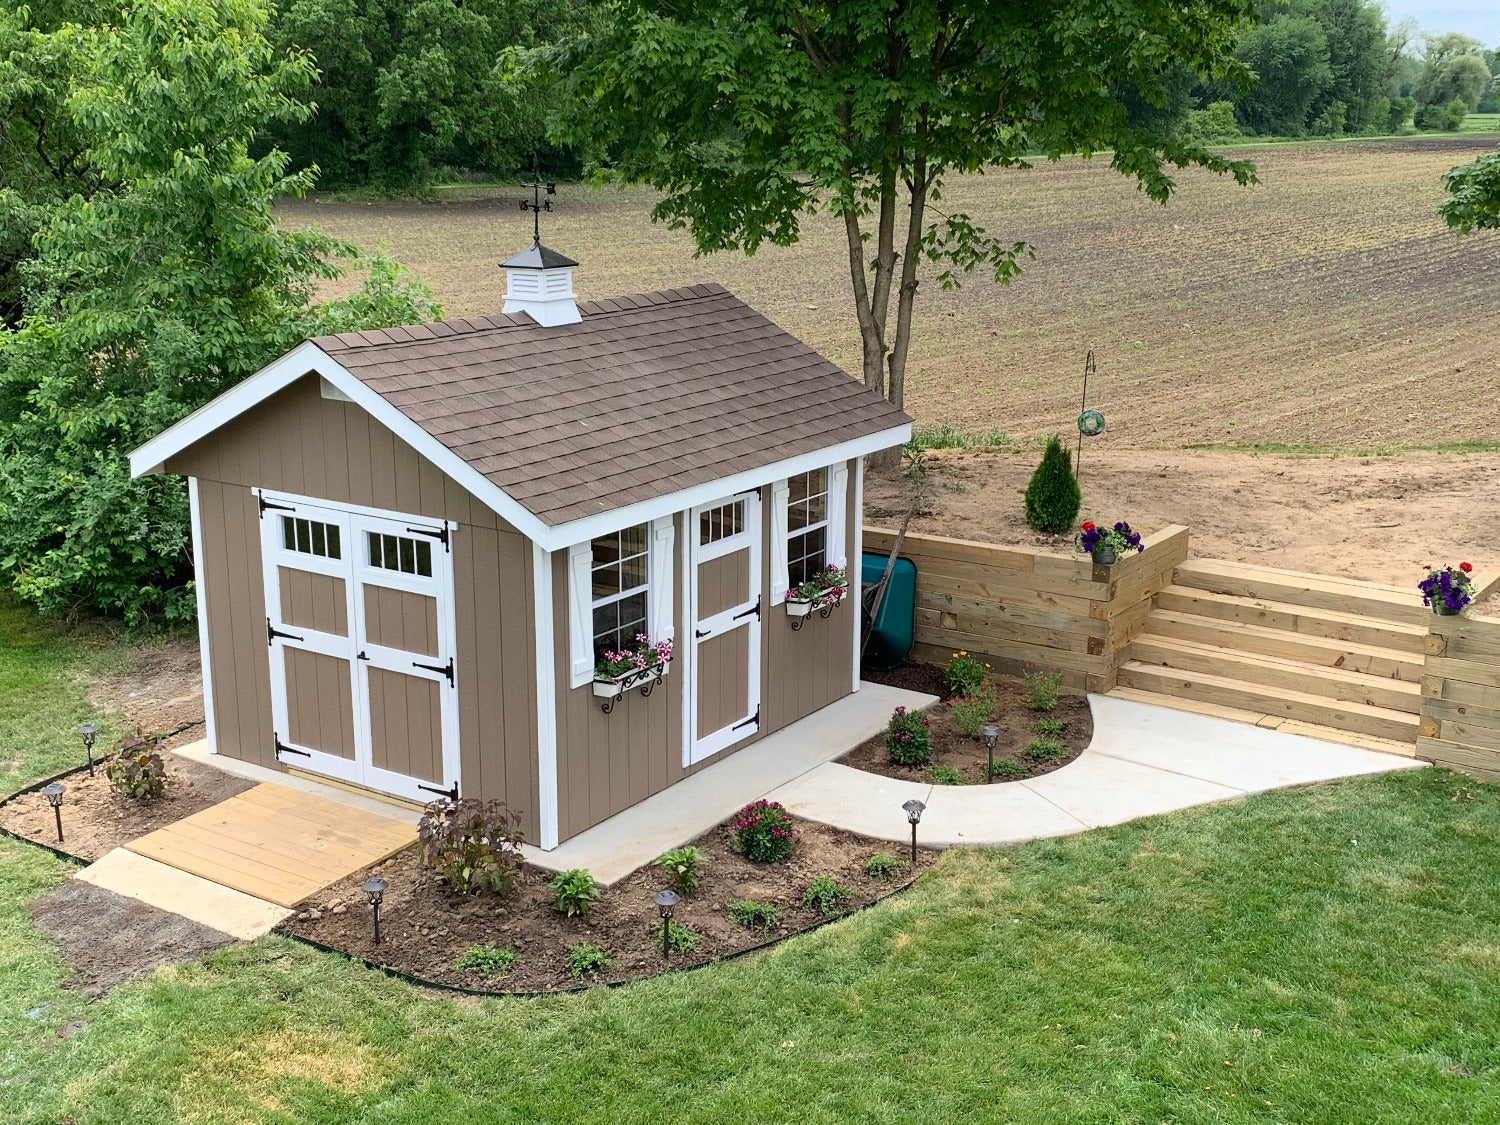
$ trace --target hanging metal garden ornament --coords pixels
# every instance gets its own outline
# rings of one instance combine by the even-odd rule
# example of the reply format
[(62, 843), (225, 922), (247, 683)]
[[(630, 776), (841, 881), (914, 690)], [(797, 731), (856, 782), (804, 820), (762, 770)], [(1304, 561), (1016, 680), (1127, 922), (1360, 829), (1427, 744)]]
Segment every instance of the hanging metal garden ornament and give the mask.
[(1105, 415), (1096, 409), (1089, 409), (1082, 412), (1078, 417), (1077, 424), (1079, 432), (1082, 436), (1089, 437), (1096, 436), (1104, 432), (1106, 425)]
[(1085, 365), (1080, 410), (1077, 420), (1078, 437), (1075, 458), (1075, 478), (1081, 474), (1081, 453), (1083, 438), (1097, 436), (1105, 431), (1106, 423), (1103, 413), (1096, 409), (1088, 409), (1087, 404), (1088, 378), (1097, 371), (1094, 351), (1088, 350)]

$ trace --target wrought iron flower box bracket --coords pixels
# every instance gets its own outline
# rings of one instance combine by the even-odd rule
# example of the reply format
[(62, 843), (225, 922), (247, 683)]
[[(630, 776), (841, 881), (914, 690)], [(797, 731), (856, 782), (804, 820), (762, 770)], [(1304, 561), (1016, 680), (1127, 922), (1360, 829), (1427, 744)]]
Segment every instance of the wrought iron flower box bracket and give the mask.
[(649, 697), (657, 684), (667, 673), (671, 663), (661, 663), (652, 667), (632, 672), (613, 680), (593, 680), (593, 694), (603, 700), (601, 710), (606, 714), (612, 713), (616, 702), (622, 695), (631, 690), (638, 689), (643, 698)]
[(808, 600), (788, 600), (784, 603), (791, 622), (792, 631), (799, 631), (813, 614), (825, 619), (831, 616), (832, 612), (844, 599), (845, 593), (841, 592), (831, 598), (824, 596)]

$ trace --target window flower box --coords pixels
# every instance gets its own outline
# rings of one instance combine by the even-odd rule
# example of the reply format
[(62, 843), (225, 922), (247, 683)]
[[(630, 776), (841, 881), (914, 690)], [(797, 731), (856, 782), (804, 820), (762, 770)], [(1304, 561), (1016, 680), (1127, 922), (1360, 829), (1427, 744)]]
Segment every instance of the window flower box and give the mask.
[(800, 628), (807, 618), (815, 612), (826, 619), (835, 607), (843, 601), (849, 589), (847, 574), (844, 568), (831, 564), (816, 572), (800, 585), (785, 592), (784, 601), (787, 614), (792, 619), (794, 631)]
[(842, 603), (847, 593), (847, 587), (841, 587), (826, 592), (815, 598), (804, 599), (788, 597), (785, 603), (788, 616), (796, 618), (803, 617), (823, 609), (830, 609)]
[(672, 640), (652, 641), (644, 634), (637, 634), (635, 648), (620, 652), (606, 651), (596, 665), (592, 687), (594, 696), (606, 701), (603, 708), (606, 714), (611, 712), (615, 701), (627, 691), (639, 688), (643, 697), (650, 695), (654, 687), (668, 672), (673, 654)]

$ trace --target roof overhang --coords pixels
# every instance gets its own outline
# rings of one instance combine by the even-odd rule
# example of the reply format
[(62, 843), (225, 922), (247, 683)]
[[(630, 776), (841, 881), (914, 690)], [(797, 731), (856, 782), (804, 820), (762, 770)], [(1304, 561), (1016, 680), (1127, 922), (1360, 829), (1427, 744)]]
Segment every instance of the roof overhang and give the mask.
[(549, 526), (368, 386), (315, 343), (307, 341), (190, 414), (128, 455), (133, 478), (162, 471), (168, 460), (298, 380), (310, 375), (319, 375), (528, 538), (550, 552), (626, 527), (705, 504), (803, 472), (903, 444), (912, 436), (909, 423), (622, 507)]

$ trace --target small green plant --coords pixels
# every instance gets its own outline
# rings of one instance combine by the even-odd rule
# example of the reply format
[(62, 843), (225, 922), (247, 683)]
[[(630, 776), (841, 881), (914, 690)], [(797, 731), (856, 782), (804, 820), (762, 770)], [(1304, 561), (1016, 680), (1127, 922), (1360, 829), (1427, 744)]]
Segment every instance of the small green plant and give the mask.
[(492, 944), (477, 944), (470, 947), (454, 961), (454, 970), (464, 972), (469, 972), (488, 977), (496, 976), (507, 972), (521, 959), (516, 951), (508, 947), (499, 947)]
[(464, 895), (488, 893), (503, 897), (510, 892), (516, 879), (527, 870), (519, 848), (524, 841), (520, 815), (498, 800), (484, 802), (470, 797), (455, 801), (445, 798), (427, 805), (419, 823), (418, 832), (424, 866), (436, 872), (455, 891)]
[(820, 913), (827, 915), (835, 912), (841, 904), (853, 893), (851, 889), (837, 883), (832, 877), (824, 875), (816, 878), (805, 889), (802, 899), (803, 906), (815, 906)]
[(950, 696), (968, 696), (974, 694), (987, 683), (990, 666), (964, 650), (960, 650), (953, 653), (944, 671), (944, 687)]
[(1065, 724), (1063, 720), (1058, 718), (1039, 718), (1032, 724), (1032, 728), (1036, 733), (1045, 737), (1056, 738), (1061, 735)]
[[(668, 920), (667, 925), (667, 934), (666, 945), (674, 952), (681, 954), (689, 954), (698, 950), (702, 942), (702, 935), (691, 927)], [(653, 931), (656, 941), (661, 941), (660, 930), (653, 926)]]
[(730, 848), (752, 862), (765, 863), (782, 862), (788, 857), (795, 841), (796, 833), (791, 818), (780, 804), (762, 799), (742, 808), (731, 825)]
[(985, 447), (989, 448), (1013, 445), (1012, 439), (999, 429), (979, 430), (970, 430), (947, 423), (931, 425), (914, 427), (912, 437), (906, 448), (918, 450)]
[(1025, 492), (1025, 513), (1028, 524), (1036, 530), (1052, 534), (1061, 534), (1071, 529), (1081, 507), (1081, 492), (1068, 454), (1058, 435), (1053, 434), (1048, 439), (1041, 462), (1031, 478)]
[(939, 764), (932, 767), (931, 778), (935, 784), (953, 786), (966, 784), (967, 782), (962, 772), (957, 767), (950, 764)]
[(731, 920), (743, 927), (750, 930), (760, 929), (764, 931), (769, 931), (777, 926), (779, 919), (777, 908), (773, 905), (752, 900), (741, 900), (728, 903)]
[(888, 881), (906, 866), (905, 862), (887, 853), (874, 853), (865, 862), (864, 869), (867, 877), (881, 881)]
[(105, 763), (105, 773), (114, 790), (129, 799), (154, 800), (162, 796), (166, 783), (165, 767), (160, 751), (161, 741), (138, 730), (133, 735), (125, 736), (116, 742), (114, 755)]
[(574, 869), (560, 873), (548, 885), (554, 894), (557, 909), (569, 917), (585, 915), (589, 912), (594, 902), (601, 897), (602, 891), (588, 870)]
[(684, 895), (691, 895), (700, 883), (699, 866), (702, 860), (701, 854), (697, 848), (689, 845), (668, 851), (653, 861), (653, 865), (664, 869), (671, 881), (675, 890)]
[(994, 689), (987, 683), (974, 693), (962, 697), (951, 703), (951, 713), (957, 726), (964, 735), (971, 738), (977, 737), (982, 729), (988, 722), (994, 710), (995, 696)]
[(1056, 707), (1062, 676), (1060, 671), (1041, 671), (1028, 664), (1023, 672), (1024, 691), (1028, 705), (1034, 712), (1050, 712)]
[(885, 732), (885, 744), (892, 762), (907, 766), (925, 766), (931, 757), (930, 723), (926, 716), (918, 712), (910, 712), (903, 706), (898, 706), (894, 711)]
[(580, 942), (568, 946), (567, 964), (569, 973), (576, 979), (597, 975), (613, 965), (613, 961), (608, 955), (607, 951), (598, 945), (588, 942)]
[(1030, 776), (1030, 770), (1022, 763), (1010, 758), (1002, 758), (994, 761), (991, 771), (991, 779), (1016, 780)]
[(1067, 756), (1068, 750), (1066, 746), (1057, 740), (1048, 738), (1038, 738), (1029, 742), (1024, 751), (1025, 756), (1035, 761), (1042, 762), (1057, 761)]

